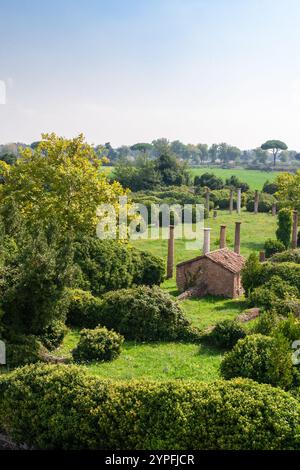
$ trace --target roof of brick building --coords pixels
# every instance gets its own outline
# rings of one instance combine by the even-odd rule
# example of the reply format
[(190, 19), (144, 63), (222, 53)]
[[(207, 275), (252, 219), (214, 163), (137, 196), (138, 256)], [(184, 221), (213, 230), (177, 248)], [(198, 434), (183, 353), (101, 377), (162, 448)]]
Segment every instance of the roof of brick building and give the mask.
[(204, 258), (207, 258), (226, 269), (233, 273), (239, 273), (242, 269), (244, 265), (245, 261), (244, 257), (232, 251), (227, 248), (222, 248), (224, 249), (220, 249), (213, 251), (209, 252), (205, 254), (189, 260), (181, 262), (176, 266), (180, 266), (194, 262)]

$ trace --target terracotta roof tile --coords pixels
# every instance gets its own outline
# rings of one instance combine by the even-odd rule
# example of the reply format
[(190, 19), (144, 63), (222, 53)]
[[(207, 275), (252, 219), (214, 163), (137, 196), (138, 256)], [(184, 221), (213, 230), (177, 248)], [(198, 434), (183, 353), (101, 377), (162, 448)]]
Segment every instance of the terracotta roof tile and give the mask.
[(231, 272), (236, 273), (240, 272), (243, 267), (245, 262), (245, 258), (243, 256), (236, 253), (232, 251), (227, 248), (222, 248), (224, 249), (219, 249), (186, 261), (182, 262), (176, 265), (181, 266), (187, 264), (200, 260), (206, 257), (216, 263), (220, 265)]

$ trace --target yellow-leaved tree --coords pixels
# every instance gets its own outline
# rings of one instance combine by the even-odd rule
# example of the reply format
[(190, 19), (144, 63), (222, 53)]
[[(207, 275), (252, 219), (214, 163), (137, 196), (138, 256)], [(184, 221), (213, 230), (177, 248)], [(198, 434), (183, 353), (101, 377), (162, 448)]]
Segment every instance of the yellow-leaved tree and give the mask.
[(276, 183), (278, 187), (276, 194), (283, 207), (300, 210), (300, 171), (298, 170), (295, 174), (287, 173), (283, 173), (278, 176), (276, 180)]
[(66, 139), (53, 134), (42, 134), (42, 139), (35, 149), (28, 148), (20, 149), (21, 157), (15, 165), (2, 167), (0, 171), (4, 184), (0, 184), (0, 212), (5, 222), (10, 221), (12, 212), (29, 229), (43, 225), (46, 227), (53, 223), (58, 227), (61, 235), (68, 233), (77, 235), (95, 234), (98, 220), (96, 213), (98, 206), (104, 203), (113, 205), (116, 210), (119, 204), (119, 197), (127, 194), (118, 182), (110, 183), (105, 172), (101, 168), (101, 161), (92, 147), (85, 140), (82, 134), (72, 139)]

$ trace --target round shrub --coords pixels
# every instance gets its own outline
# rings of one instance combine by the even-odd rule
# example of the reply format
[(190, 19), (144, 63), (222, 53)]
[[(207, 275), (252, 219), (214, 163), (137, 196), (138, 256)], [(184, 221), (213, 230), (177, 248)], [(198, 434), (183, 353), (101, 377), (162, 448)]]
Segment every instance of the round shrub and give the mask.
[(206, 187), (210, 188), (212, 190), (222, 189), (224, 185), (223, 180), (220, 178), (211, 173), (203, 173), (203, 174), (199, 176), (199, 175), (195, 176), (194, 180), (194, 184), (195, 186)]
[(267, 193), (273, 195), (278, 191), (278, 185), (274, 182), (270, 182), (267, 180), (264, 184), (262, 191), (265, 193)]
[(273, 335), (280, 334), (283, 336), (291, 343), (296, 340), (300, 340), (300, 322), (293, 314), (289, 314), (287, 319), (283, 319), (274, 327), (273, 331)]
[(278, 212), (278, 227), (276, 231), (276, 235), (277, 239), (283, 243), (286, 249), (289, 247), (291, 238), (292, 224), (292, 213), (290, 209), (284, 208)]
[(60, 320), (53, 320), (43, 331), (39, 336), (40, 341), (48, 350), (52, 350), (58, 347), (62, 342), (67, 331), (67, 328), (64, 322)]
[(274, 254), (282, 252), (285, 250), (285, 246), (284, 245), (281, 241), (277, 240), (267, 239), (264, 245), (264, 248), (267, 259), (273, 256)]
[(127, 339), (142, 341), (174, 340), (178, 338), (183, 331), (190, 327), (190, 322), (186, 319), (182, 310), (178, 303), (167, 293), (156, 286), (152, 288), (144, 286), (140, 286), (133, 289), (124, 289), (108, 293), (103, 296), (100, 324), (116, 331), (123, 335)]
[(80, 327), (93, 328), (99, 324), (99, 320), (101, 313), (102, 303), (103, 303), (101, 299), (92, 295), (90, 292), (79, 289), (71, 289), (68, 291), (69, 301), (69, 307), (67, 317), (67, 324), (73, 327)]
[(247, 335), (243, 328), (237, 321), (228, 319), (217, 323), (215, 327), (212, 331), (209, 336), (211, 343), (217, 347), (225, 349), (232, 349), (239, 339), (243, 338)]
[(229, 379), (236, 377), (241, 377), (250, 378), (258, 382), (267, 383), (287, 389), (292, 386), (294, 379), (294, 374), (289, 343), (282, 336), (272, 337), (264, 336), (260, 334), (254, 334), (238, 341), (232, 350), (226, 354), (221, 364), (221, 373), (224, 378)]
[(90, 375), (80, 367), (61, 365), (35, 365), (22, 368), (8, 375), (0, 376), (0, 427), (18, 443), (24, 443), (42, 449), (65, 449), (180, 450), (184, 449), (203, 450), (284, 450), (299, 449), (300, 405), (296, 399), (281, 389), (243, 379), (205, 383), (194, 381), (150, 382), (145, 381), (121, 382), (105, 381)]
[(76, 348), (72, 352), (73, 359), (77, 362), (102, 361), (110, 361), (118, 357), (121, 351), (121, 347), (124, 339), (121, 335), (104, 327), (98, 327), (94, 329), (85, 329), (81, 330), (79, 342)]

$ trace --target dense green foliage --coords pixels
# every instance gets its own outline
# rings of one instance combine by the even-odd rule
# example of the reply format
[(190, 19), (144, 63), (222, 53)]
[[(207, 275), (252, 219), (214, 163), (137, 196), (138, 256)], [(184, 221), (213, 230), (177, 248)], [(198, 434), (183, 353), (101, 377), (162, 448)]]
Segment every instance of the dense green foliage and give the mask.
[(287, 248), (288, 248), (290, 244), (291, 237), (292, 223), (292, 215), (291, 210), (287, 209), (281, 209), (278, 213), (278, 227), (276, 231), (276, 235), (277, 239), (283, 243), (286, 249)]
[(139, 381), (129, 382), (105, 382), (90, 376), (77, 366), (28, 366), (7, 376), (0, 377), (0, 427), (11, 435), (16, 442), (25, 442), (38, 448), (49, 449), (149, 449), (195, 449), (262, 450), (299, 449), (298, 431), (300, 423), (300, 404), (291, 395), (282, 390), (248, 380), (219, 381), (209, 384), (194, 382), (169, 382), (163, 383)]
[(264, 183), (262, 191), (265, 193), (271, 194), (273, 195), (277, 192), (278, 188), (278, 184), (277, 186), (276, 182), (269, 182), (269, 180), (268, 180)]
[(205, 173), (199, 176), (195, 176), (194, 181), (194, 186), (197, 187), (206, 187), (212, 190), (216, 190), (224, 188), (224, 184), (222, 179), (217, 177), (212, 173)]
[(40, 359), (41, 344), (35, 336), (31, 335), (25, 336), (21, 335), (14, 337), (13, 341), (6, 342), (6, 357), (7, 367), (10, 369), (21, 366), (38, 362)]
[(77, 362), (104, 361), (110, 361), (118, 357), (121, 351), (121, 347), (124, 339), (121, 335), (112, 330), (109, 330), (104, 327), (98, 327), (94, 329), (85, 329), (81, 330), (79, 342), (76, 348), (72, 352), (73, 359)]
[(97, 326), (100, 321), (102, 302), (101, 298), (93, 296), (90, 291), (84, 291), (80, 289), (69, 289), (68, 292), (68, 311), (66, 320), (68, 325), (73, 327), (86, 328), (93, 328)]
[(290, 301), (295, 300), (296, 302), (299, 295), (299, 290), (288, 282), (282, 279), (278, 276), (274, 275), (270, 279), (260, 286), (253, 289), (249, 296), (249, 302), (250, 306), (257, 307), (261, 307), (267, 310), (274, 310), (283, 315), (288, 314), (291, 310)]
[(232, 350), (226, 354), (221, 364), (221, 372), (224, 378), (229, 379), (236, 377), (241, 377), (250, 378), (258, 382), (264, 383), (268, 383), (274, 386), (279, 386), (286, 389), (290, 388), (294, 382), (294, 367), (292, 363), (290, 346), (288, 341), (282, 336), (270, 337), (259, 334), (252, 334), (243, 339), (239, 340)]
[(163, 281), (165, 268), (162, 260), (152, 254), (139, 251), (127, 245), (107, 240), (102, 240), (95, 238), (84, 238), (82, 241), (75, 244), (75, 252), (74, 261), (80, 268), (79, 284), (82, 289), (91, 291), (95, 295), (100, 295), (110, 290), (114, 290), (129, 287), (134, 284), (143, 284), (148, 285), (159, 284)]
[(295, 249), (297, 250), (287, 250), (283, 252), (273, 255), (271, 259), (269, 260), (275, 263), (289, 262), (293, 263), (300, 264), (300, 249)]
[(127, 339), (132, 339), (138, 341), (156, 341), (160, 340), (164, 341), (173, 340), (180, 338), (190, 326), (190, 322), (186, 319), (182, 310), (178, 303), (166, 292), (155, 286), (152, 288), (141, 286), (133, 289), (123, 289), (105, 294), (103, 297), (103, 303), (101, 311), (101, 316), (99, 324), (119, 332)]
[(246, 261), (246, 262), (242, 271), (242, 284), (247, 296), (251, 292), (253, 288), (259, 286), (259, 280), (262, 267), (259, 261), (258, 257), (256, 253), (251, 253)]
[(43, 331), (39, 336), (40, 340), (45, 347), (50, 350), (57, 348), (62, 342), (67, 331), (67, 328), (63, 320), (53, 320)]
[(232, 175), (230, 178), (226, 179), (226, 186), (236, 189), (240, 187), (242, 192), (246, 192), (250, 189), (249, 185), (245, 182), (242, 182), (236, 175)]
[(284, 244), (280, 241), (278, 240), (269, 239), (265, 241), (264, 247), (266, 258), (269, 258), (273, 256), (274, 254), (282, 252), (286, 249), (285, 248)]
[[(276, 200), (272, 195), (264, 193), (260, 193), (259, 195), (258, 210), (260, 212), (267, 213), (271, 211), (272, 207), (272, 204), (277, 201)], [(250, 212), (254, 212), (254, 198), (250, 198), (252, 199), (249, 199), (246, 205), (246, 209)]]
[(246, 334), (242, 326), (236, 321), (227, 319), (221, 322), (218, 322), (212, 331), (209, 335), (209, 340), (214, 346), (225, 349), (231, 349), (236, 343), (239, 339), (244, 338)]

